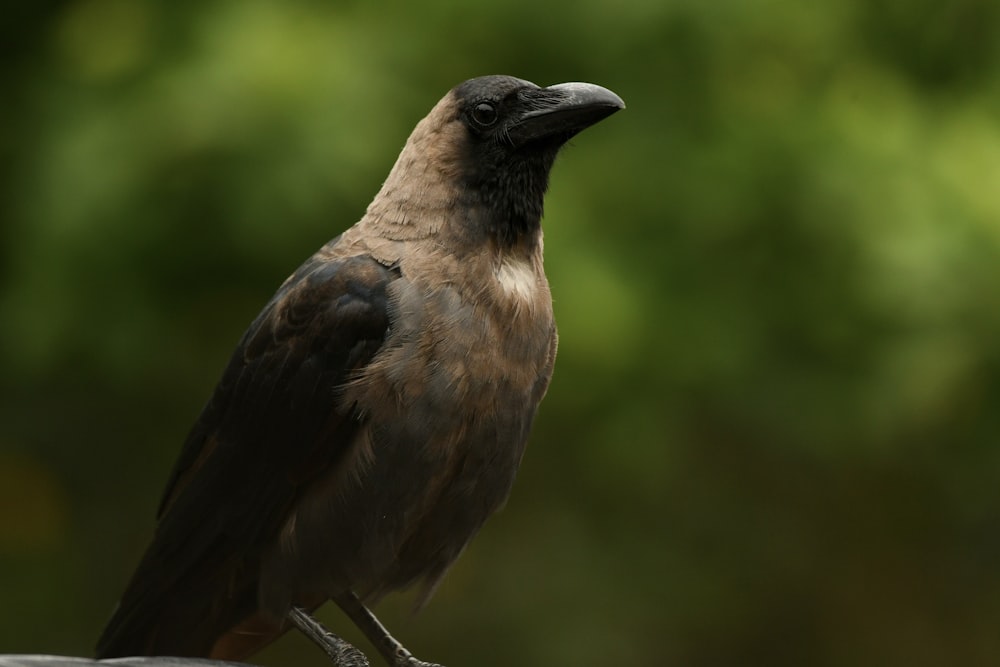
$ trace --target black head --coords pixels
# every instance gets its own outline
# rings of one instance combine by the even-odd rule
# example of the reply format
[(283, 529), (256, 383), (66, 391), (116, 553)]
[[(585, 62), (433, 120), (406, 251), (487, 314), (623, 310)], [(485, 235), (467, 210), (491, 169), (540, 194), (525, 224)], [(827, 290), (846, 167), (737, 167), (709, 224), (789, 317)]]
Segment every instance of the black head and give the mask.
[(556, 149), (577, 133), (624, 107), (623, 101), (613, 92), (597, 85), (585, 83), (565, 83), (542, 88), (528, 81), (509, 76), (496, 75), (467, 80), (453, 90), (464, 123), (475, 137), (512, 148), (521, 148), (529, 145), (535, 150)]
[(584, 83), (565, 83), (543, 88), (527, 81), (508, 76), (486, 76), (463, 82), (452, 91), (460, 121), (467, 130), (464, 172), (467, 186), (489, 213), (488, 226), (503, 240), (509, 242), (539, 227), (549, 172), (558, 151), (572, 136), (625, 107), (623, 101), (614, 93), (600, 86)]

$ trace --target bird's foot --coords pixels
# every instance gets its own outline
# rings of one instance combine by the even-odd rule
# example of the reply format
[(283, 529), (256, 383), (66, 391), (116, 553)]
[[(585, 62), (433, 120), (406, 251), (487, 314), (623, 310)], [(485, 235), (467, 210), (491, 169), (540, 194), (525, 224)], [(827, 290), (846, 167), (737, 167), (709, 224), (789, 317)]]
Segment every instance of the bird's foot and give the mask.
[(367, 657), (359, 650), (352, 645), (328, 630), (315, 619), (302, 609), (294, 607), (288, 613), (289, 620), (304, 634), (321, 648), (331, 659), (337, 667), (371, 667)]
[(436, 663), (431, 663), (420, 660), (415, 657), (406, 649), (401, 646), (397, 646), (394, 651), (393, 667), (444, 667)]
[(336, 665), (340, 667), (370, 667), (370, 663), (366, 656), (359, 650), (351, 645), (346, 643), (333, 653), (327, 652)]

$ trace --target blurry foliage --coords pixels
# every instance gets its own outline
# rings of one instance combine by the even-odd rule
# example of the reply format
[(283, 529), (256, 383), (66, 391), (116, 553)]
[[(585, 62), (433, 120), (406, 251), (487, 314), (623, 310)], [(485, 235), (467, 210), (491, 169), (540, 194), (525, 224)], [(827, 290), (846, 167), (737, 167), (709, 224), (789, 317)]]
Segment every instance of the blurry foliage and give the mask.
[[(185, 2), (83, 0), (14, 4), (0, 23), (0, 651), (87, 654), (151, 532), (154, 506), (176, 451), (243, 329), (284, 277), (313, 250), (360, 217), (413, 125), (449, 87), (476, 74), (506, 72), (544, 83), (591, 80), (620, 92), (630, 108), (576, 140), (556, 167), (547, 204), (547, 262), (562, 334), (558, 367), (511, 503), (471, 546), (426, 612), (410, 618), (405, 597), (382, 605), (387, 621), (416, 653), (453, 665), (990, 665), (1000, 656), (1000, 408), (1000, 5), (992, 1), (694, 2), (455, 3)], [(327, 664), (303, 639), (290, 635), (261, 657), (270, 664)], [(348, 625), (331, 609), (323, 617), (342, 631)]]

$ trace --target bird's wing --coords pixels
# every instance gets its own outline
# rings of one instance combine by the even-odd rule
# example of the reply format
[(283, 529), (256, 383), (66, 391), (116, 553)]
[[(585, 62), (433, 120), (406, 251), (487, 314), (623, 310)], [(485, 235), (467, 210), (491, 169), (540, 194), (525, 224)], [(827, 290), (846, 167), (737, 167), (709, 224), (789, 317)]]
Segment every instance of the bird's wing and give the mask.
[[(335, 260), (309, 260), (286, 282), (245, 333), (210, 400), (189, 435), (165, 489), (157, 516), (162, 520), (182, 495), (200, 496), (199, 488), (209, 477), (197, 474), (209, 460), (226, 462), (226, 468), (234, 472), (245, 466), (256, 469), (287, 472), (296, 483), (317, 472), (314, 465), (337, 458), (345, 441), (331, 441), (329, 436), (342, 427), (349, 410), (337, 403), (339, 389), (354, 371), (366, 365), (381, 345), (388, 328), (387, 287), (399, 274), (364, 255)], [(234, 488), (247, 489), (247, 478), (225, 474)], [(277, 468), (266, 461), (274, 458)]]
[(176, 647), (163, 638), (184, 633), (199, 635), (201, 644), (210, 641), (212, 632), (190, 627), (173, 613), (194, 618), (204, 629), (217, 616), (219, 626), (235, 622), (247, 611), (224, 607), (254, 605), (256, 561), (260, 547), (275, 536), (302, 487), (343, 460), (361, 423), (349, 405), (341, 404), (339, 388), (370, 361), (383, 342), (389, 325), (387, 288), (399, 273), (364, 255), (338, 259), (312, 258), (287, 281), (247, 330), (210, 400), (187, 439), (161, 501), (157, 531), (98, 647), (101, 656), (146, 652), (161, 645), (175, 654), (194, 654), (202, 650), (192, 636), (190, 646)]

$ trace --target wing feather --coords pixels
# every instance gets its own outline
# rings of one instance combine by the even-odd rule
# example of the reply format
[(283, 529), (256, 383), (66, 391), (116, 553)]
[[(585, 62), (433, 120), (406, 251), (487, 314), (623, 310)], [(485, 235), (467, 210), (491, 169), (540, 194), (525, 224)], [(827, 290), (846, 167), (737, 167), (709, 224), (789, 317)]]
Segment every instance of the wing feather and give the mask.
[(389, 325), (386, 289), (399, 273), (364, 255), (330, 260), (317, 255), (301, 267), (280, 289), (245, 333), (213, 394), (190, 433), (170, 477), (161, 502), (156, 534), (98, 645), (99, 657), (140, 654), (205, 655), (215, 639), (255, 610), (260, 551), (275, 536), (299, 494), (317, 477), (342, 461), (361, 423), (350, 406), (341, 403), (338, 389), (359, 369), (369, 363), (385, 339)]

